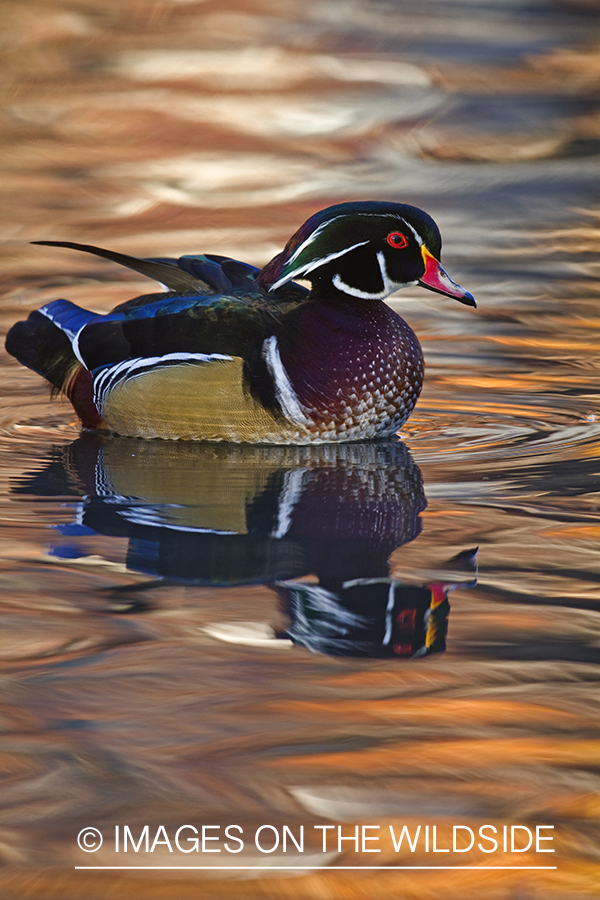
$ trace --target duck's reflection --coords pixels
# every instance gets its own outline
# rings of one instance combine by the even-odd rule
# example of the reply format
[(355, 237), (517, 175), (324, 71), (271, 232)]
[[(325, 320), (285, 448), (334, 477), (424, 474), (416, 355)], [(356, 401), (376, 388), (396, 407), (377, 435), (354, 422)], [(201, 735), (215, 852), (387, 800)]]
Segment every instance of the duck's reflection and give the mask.
[[(448, 609), (447, 591), (459, 582), (409, 586), (389, 577), (388, 558), (395, 549), (420, 533), (419, 515), (426, 505), (420, 471), (400, 441), (312, 446), (271, 446), (180, 443), (85, 435), (67, 447), (57, 448), (46, 468), (21, 480), (15, 491), (43, 495), (78, 495), (76, 521), (60, 528), (63, 536), (52, 552), (71, 557), (88, 553), (77, 542), (92, 533), (128, 538), (127, 566), (159, 578), (206, 586), (227, 586), (258, 583), (274, 587), (290, 620), (288, 637), (312, 650), (329, 654), (372, 657), (419, 656), (445, 649)], [(473, 554), (463, 555), (463, 582), (473, 578)]]

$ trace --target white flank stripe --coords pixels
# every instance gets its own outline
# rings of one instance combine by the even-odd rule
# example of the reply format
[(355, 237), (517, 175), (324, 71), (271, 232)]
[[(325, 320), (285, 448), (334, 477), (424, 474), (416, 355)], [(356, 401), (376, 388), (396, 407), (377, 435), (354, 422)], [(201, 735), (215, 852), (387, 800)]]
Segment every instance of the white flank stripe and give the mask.
[(232, 360), (231, 356), (220, 354), (209, 354), (178, 352), (155, 357), (147, 357), (125, 360), (101, 371), (95, 379), (94, 386), (94, 400), (100, 412), (106, 395), (120, 383), (131, 378), (140, 377), (162, 366), (168, 368), (169, 364), (205, 362), (211, 362), (215, 360), (222, 360), (227, 361)]
[(300, 403), (281, 360), (276, 337), (274, 335), (264, 340), (262, 353), (275, 386), (276, 396), (282, 411), (287, 418), (297, 424), (306, 426), (312, 424), (305, 414), (304, 410)]
[(177, 352), (179, 353), (172, 353), (157, 357), (144, 357), (126, 361), (119, 364), (115, 369), (115, 373), (121, 369), (127, 368), (129, 374), (140, 368), (156, 367), (169, 362), (186, 362), (190, 361), (209, 362), (213, 360), (232, 360), (231, 356), (219, 354), (208, 354)]
[(149, 527), (156, 527), (173, 531), (191, 533), (203, 533), (218, 534), (227, 536), (238, 534), (234, 531), (188, 526), (182, 526), (169, 523), (162, 517), (160, 508), (152, 507), (129, 506), (118, 511), (118, 515), (131, 523)]

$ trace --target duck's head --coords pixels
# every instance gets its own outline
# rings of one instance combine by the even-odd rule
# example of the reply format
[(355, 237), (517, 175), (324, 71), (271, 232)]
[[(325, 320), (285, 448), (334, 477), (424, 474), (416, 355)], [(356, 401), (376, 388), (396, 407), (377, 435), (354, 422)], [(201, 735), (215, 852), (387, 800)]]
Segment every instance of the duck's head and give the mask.
[(437, 225), (427, 213), (413, 206), (392, 202), (360, 201), (335, 205), (317, 213), (307, 220), (288, 242), (284, 250), (266, 265), (256, 280), (267, 290), (273, 291), (295, 278), (310, 280), (314, 296), (329, 296), (336, 293), (363, 299), (383, 299), (404, 286), (417, 285), (451, 297), (470, 306), (476, 306), (473, 296), (451, 280), (440, 264), (441, 238)]

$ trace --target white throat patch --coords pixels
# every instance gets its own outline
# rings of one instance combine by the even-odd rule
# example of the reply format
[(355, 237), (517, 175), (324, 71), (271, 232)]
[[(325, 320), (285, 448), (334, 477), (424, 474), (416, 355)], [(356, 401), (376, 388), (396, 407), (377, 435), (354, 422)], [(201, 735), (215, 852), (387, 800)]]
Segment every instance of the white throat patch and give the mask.
[(332, 280), (333, 285), (342, 292), (361, 299), (384, 299), (403, 287), (417, 284), (417, 280), (401, 283), (393, 282), (388, 276), (384, 252), (381, 251), (376, 254), (382, 279), (383, 286), (383, 290), (373, 293), (366, 292), (345, 283), (339, 274), (336, 274)]

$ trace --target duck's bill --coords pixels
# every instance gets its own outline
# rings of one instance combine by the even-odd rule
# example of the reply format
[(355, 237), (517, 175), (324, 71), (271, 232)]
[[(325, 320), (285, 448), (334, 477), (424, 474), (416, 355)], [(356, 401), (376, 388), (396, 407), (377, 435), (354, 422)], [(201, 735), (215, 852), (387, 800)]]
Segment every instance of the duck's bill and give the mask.
[(450, 278), (437, 260), (422, 246), (422, 254), (425, 264), (425, 271), (422, 277), (417, 281), (420, 285), (432, 291), (440, 293), (453, 298), (464, 304), (472, 307), (476, 307), (476, 302), (473, 296)]

